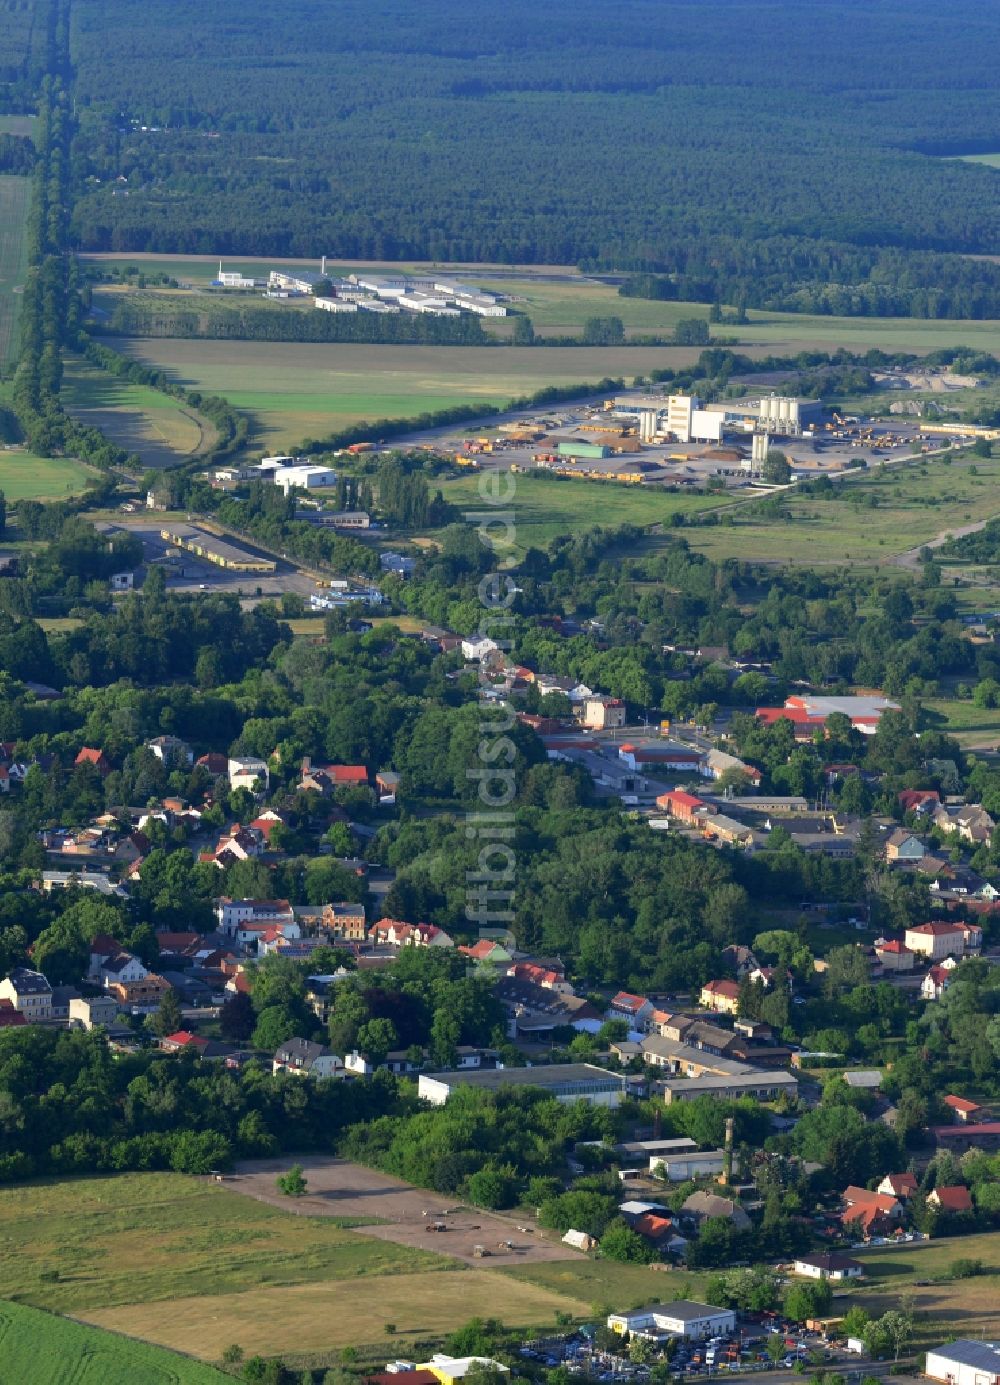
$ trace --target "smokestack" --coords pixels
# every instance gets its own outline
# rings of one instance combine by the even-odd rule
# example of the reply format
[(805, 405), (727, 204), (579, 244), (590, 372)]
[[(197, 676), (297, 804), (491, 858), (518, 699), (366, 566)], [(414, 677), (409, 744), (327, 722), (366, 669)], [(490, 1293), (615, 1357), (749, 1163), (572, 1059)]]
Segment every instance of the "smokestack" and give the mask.
[(725, 1124), (724, 1167), (720, 1182), (725, 1185), (730, 1185), (732, 1181), (733, 1143), (734, 1121), (733, 1117), (727, 1117)]
[(321, 267), (321, 273), (325, 278), (326, 272), (326, 255), (324, 254), (322, 258)]

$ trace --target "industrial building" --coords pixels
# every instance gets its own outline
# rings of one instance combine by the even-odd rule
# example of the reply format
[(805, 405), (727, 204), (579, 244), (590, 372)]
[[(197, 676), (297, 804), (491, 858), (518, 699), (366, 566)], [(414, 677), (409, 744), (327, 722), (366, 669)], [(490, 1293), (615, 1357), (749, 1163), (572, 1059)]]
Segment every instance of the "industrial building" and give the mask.
[(958, 1340), (926, 1353), (925, 1373), (928, 1378), (952, 1385), (1000, 1385), (1000, 1348), (997, 1344), (965, 1339)]
[(623, 1075), (586, 1063), (571, 1063), (537, 1067), (470, 1071), (461, 1070), (419, 1075), (418, 1095), (434, 1105), (443, 1105), (459, 1087), (473, 1087), (481, 1090), (496, 1091), (504, 1087), (535, 1087), (562, 1102), (586, 1101), (592, 1104), (615, 1107), (625, 1098), (625, 1079)]
[(337, 473), (331, 469), (317, 464), (306, 463), (281, 466), (274, 469), (272, 473), (273, 482), (287, 494), (292, 488), (309, 490), (330, 487), (337, 483)]
[(666, 1105), (678, 1101), (693, 1100), (705, 1095), (724, 1100), (736, 1100), (748, 1096), (763, 1102), (773, 1101), (783, 1094), (793, 1099), (797, 1096), (798, 1086), (797, 1079), (789, 1073), (763, 1070), (730, 1075), (704, 1075), (699, 1077), (669, 1079), (656, 1084), (656, 1090), (662, 1092)]
[(196, 527), (182, 524), (175, 524), (160, 531), (162, 540), (229, 571), (262, 574), (273, 574), (278, 567), (275, 561), (253, 554), (247, 550)]
[(653, 1305), (646, 1308), (609, 1315), (606, 1326), (620, 1335), (638, 1335), (655, 1339), (676, 1336), (691, 1340), (703, 1340), (715, 1336), (728, 1336), (736, 1329), (736, 1315), (733, 1311), (695, 1302), (683, 1300)]

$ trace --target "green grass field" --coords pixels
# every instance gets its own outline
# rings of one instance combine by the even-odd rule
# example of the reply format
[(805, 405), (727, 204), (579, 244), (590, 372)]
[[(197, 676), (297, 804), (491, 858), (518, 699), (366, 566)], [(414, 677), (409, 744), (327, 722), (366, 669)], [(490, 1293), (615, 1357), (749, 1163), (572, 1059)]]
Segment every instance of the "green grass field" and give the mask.
[(959, 161), (978, 164), (993, 168), (1000, 169), (1000, 152), (994, 152), (990, 153), (958, 156)]
[(28, 176), (0, 175), (0, 366), (14, 358), (17, 342), (16, 326), (21, 291), (27, 269), (25, 229), (31, 194), (32, 181)]
[(37, 117), (29, 115), (23, 115), (1, 114), (0, 119), (0, 134), (8, 134), (20, 136), (28, 136), (34, 139), (37, 128)]
[[(995, 1339), (1000, 1332), (1000, 1232), (977, 1235), (858, 1252), (865, 1266), (866, 1281), (845, 1300), (835, 1300), (835, 1312), (842, 1312), (851, 1300), (862, 1304), (873, 1316), (898, 1305), (901, 1297), (912, 1300), (916, 1320), (914, 1346), (919, 1349), (956, 1336)], [(970, 1279), (949, 1281), (946, 1274), (952, 1262), (961, 1258), (981, 1259), (986, 1273)]]
[[(714, 558), (735, 557), (751, 561), (775, 561), (810, 564), (883, 563), (936, 537), (1000, 513), (1000, 459), (957, 458), (950, 460), (917, 460), (843, 485), (843, 498), (829, 499), (791, 493), (781, 518), (761, 518), (739, 507), (717, 527), (686, 529), (683, 534), (692, 547)], [(871, 509), (859, 501), (872, 496), (878, 503)]]
[(501, 404), (550, 384), (594, 383), (604, 377), (627, 378), (660, 365), (690, 364), (699, 354), (690, 348), (480, 348), (384, 346), (108, 338), (110, 344), (123, 353), (161, 369), (191, 387), (225, 396), (233, 405), (249, 414), (254, 422), (253, 449), (290, 447), (308, 437), (319, 437), (362, 420), (412, 416), (465, 403)]
[(168, 467), (184, 461), (210, 446), (215, 436), (215, 427), (179, 401), (159, 391), (123, 380), (91, 366), (78, 358), (70, 357), (65, 361), (62, 402), (67, 411), (77, 420), (100, 428), (111, 441), (131, 452), (137, 453), (147, 467)]
[(651, 1302), (678, 1299), (700, 1300), (706, 1277), (698, 1273), (668, 1269), (652, 1271), (649, 1266), (625, 1264), (587, 1258), (536, 1264), (503, 1270), (504, 1275), (588, 1302), (593, 1317), (605, 1317), (609, 1312), (637, 1308)]
[(929, 721), (932, 726), (954, 736), (963, 747), (995, 747), (1000, 741), (1000, 709), (981, 709), (970, 701), (943, 698), (929, 700), (924, 703), (924, 710), (930, 714)]
[[(509, 476), (504, 485), (515, 484), (514, 494), (504, 508), (513, 511), (516, 534), (510, 555), (521, 554), (529, 547), (545, 545), (559, 535), (577, 532), (600, 525), (610, 527), (628, 523), (640, 526), (668, 524), (673, 513), (694, 514), (709, 509), (725, 509), (731, 502), (724, 497), (699, 494), (676, 494), (657, 489), (612, 482), (591, 481), (532, 474)], [(479, 476), (466, 474), (439, 484), (444, 496), (454, 504), (470, 511), (481, 511), (484, 507), (479, 490)]]
[(37, 499), (44, 500), (61, 499), (81, 493), (96, 474), (82, 464), (68, 458), (43, 458), (18, 448), (0, 448), (0, 487), (9, 502), (21, 499)]
[(18, 1385), (140, 1385), (220, 1385), (229, 1378), (205, 1363), (157, 1347), (59, 1318), (21, 1305), (0, 1301), (0, 1377)]

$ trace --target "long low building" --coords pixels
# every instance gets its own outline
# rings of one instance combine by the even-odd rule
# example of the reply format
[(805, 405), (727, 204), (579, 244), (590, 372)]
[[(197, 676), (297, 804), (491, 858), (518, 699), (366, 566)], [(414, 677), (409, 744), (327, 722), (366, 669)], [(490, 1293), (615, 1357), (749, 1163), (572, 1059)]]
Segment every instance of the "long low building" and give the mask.
[(673, 1074), (678, 1074), (691, 1078), (699, 1078), (710, 1075), (722, 1077), (735, 1077), (755, 1071), (748, 1064), (734, 1059), (729, 1059), (685, 1043), (654, 1035), (649, 1035), (641, 1040), (640, 1045), (644, 1061), (653, 1066), (667, 1069)]
[(275, 573), (277, 566), (276, 562), (252, 552), (195, 526), (176, 524), (161, 529), (161, 537), (164, 541), (229, 571), (265, 574)]
[(683, 1300), (651, 1305), (645, 1308), (609, 1315), (606, 1326), (620, 1335), (640, 1335), (656, 1339), (672, 1336), (695, 1340), (727, 1335), (736, 1329), (736, 1316), (734, 1311), (692, 1301)]
[(992, 1343), (967, 1339), (959, 1339), (926, 1354), (925, 1373), (928, 1378), (952, 1385), (1000, 1385), (1000, 1349)]
[(587, 1063), (572, 1063), (537, 1067), (470, 1071), (459, 1070), (419, 1075), (418, 1095), (434, 1105), (443, 1105), (457, 1089), (469, 1087), (492, 1092), (514, 1087), (535, 1087), (563, 1102), (583, 1100), (596, 1105), (617, 1106), (625, 1097), (625, 1079), (623, 1075)]
[(726, 1155), (723, 1149), (704, 1151), (692, 1151), (650, 1156), (648, 1173), (653, 1174), (658, 1173), (669, 1182), (684, 1182), (702, 1177), (716, 1176), (724, 1172)]
[(657, 1091), (662, 1092), (666, 1104), (693, 1099), (706, 1095), (721, 1099), (736, 1099), (747, 1096), (763, 1101), (772, 1101), (784, 1093), (793, 1098), (797, 1095), (798, 1087), (797, 1079), (789, 1073), (773, 1071), (754, 1071), (738, 1075), (726, 1076), (705, 1075), (701, 1077), (668, 1079), (655, 1084)]

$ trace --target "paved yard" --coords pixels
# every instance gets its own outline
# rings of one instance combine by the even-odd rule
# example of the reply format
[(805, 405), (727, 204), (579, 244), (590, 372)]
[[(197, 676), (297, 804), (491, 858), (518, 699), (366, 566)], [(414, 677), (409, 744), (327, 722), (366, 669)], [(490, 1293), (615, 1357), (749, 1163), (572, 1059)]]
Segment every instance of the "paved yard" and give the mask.
[[(277, 1193), (275, 1178), (290, 1167), (291, 1159), (255, 1161), (239, 1165), (236, 1174), (225, 1179), (227, 1188), (303, 1215), (327, 1216), (368, 1222), (351, 1229), (360, 1234), (453, 1256), (466, 1263), (484, 1267), (579, 1258), (577, 1252), (553, 1240), (547, 1240), (539, 1230), (520, 1232), (516, 1220), (471, 1208), (457, 1207), (439, 1194), (418, 1189), (382, 1173), (343, 1160), (319, 1157), (302, 1162), (309, 1193), (296, 1201)], [(437, 1233), (427, 1232), (428, 1223), (441, 1220), (448, 1230)], [(482, 1245), (491, 1253), (485, 1260), (474, 1255), (474, 1246)], [(500, 1244), (510, 1240), (512, 1248)]]

